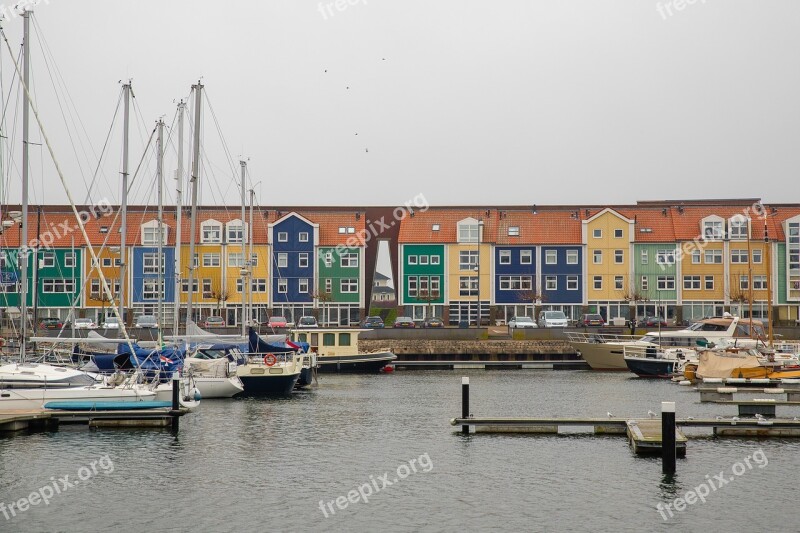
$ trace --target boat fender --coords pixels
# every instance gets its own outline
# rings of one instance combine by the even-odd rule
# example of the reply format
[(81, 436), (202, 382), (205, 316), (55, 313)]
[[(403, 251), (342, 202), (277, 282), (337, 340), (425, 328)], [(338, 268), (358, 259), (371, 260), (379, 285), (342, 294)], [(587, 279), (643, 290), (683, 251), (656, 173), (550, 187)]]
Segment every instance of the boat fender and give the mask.
[(264, 357), (263, 359), (266, 366), (271, 367), (275, 364), (277, 363), (277, 358), (274, 354), (270, 353), (267, 353)]

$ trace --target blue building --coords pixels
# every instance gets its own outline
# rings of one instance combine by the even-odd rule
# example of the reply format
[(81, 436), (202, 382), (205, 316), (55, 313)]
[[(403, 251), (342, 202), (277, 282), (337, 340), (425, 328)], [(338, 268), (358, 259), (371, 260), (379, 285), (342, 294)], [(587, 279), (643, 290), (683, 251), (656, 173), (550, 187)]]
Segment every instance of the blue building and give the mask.
[(270, 304), (273, 315), (280, 315), (294, 321), (305, 315), (311, 315), (314, 304), (315, 296), (318, 292), (315, 279), (315, 252), (318, 241), (318, 233), (319, 225), (310, 221), (296, 213), (290, 213), (269, 224), (270, 259), (272, 276), (270, 298)]
[(540, 269), (541, 297), (542, 309), (549, 310), (561, 310), (570, 318), (576, 318), (580, 316), (583, 302), (583, 251), (582, 246), (571, 245), (547, 245), (540, 247)]
[(494, 302), (498, 307), (498, 318), (508, 321), (517, 316), (533, 316), (533, 312), (538, 296), (536, 274), (536, 246), (525, 246), (497, 245), (494, 250)]
[(174, 286), (175, 276), (175, 247), (167, 244), (167, 238), (170, 228), (165, 223), (162, 250), (162, 257), (160, 262), (158, 256), (158, 223), (154, 220), (141, 225), (141, 240), (132, 248), (130, 257), (131, 263), (130, 271), (131, 303), (134, 317), (144, 314), (156, 316), (159, 293), (164, 307), (164, 326), (172, 323), (173, 304), (175, 296)]

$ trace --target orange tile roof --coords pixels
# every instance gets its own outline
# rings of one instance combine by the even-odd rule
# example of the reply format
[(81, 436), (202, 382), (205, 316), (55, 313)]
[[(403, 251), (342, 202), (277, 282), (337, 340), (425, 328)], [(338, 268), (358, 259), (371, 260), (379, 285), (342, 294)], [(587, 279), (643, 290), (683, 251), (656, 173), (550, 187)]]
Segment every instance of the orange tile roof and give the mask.
[[(416, 211), (413, 216), (407, 216), (400, 222), (399, 243), (457, 243), (457, 223), (466, 218), (472, 218), (484, 221), (483, 242), (490, 243), (496, 242), (498, 225), (498, 209), (458, 208), (430, 208), (425, 211)], [(432, 228), (434, 224), (438, 224), (440, 229), (436, 232)]]
[[(311, 222), (319, 225), (319, 246), (329, 246), (346, 245), (349, 239), (354, 237), (358, 239), (360, 235), (366, 235), (366, 213), (362, 210), (340, 210), (328, 211), (304, 210), (300, 211), (280, 210), (264, 210), (264, 217), (265, 225), (273, 223), (291, 213), (295, 213)], [(355, 234), (339, 234), (338, 227), (354, 227)], [(355, 245), (360, 246), (360, 242)]]

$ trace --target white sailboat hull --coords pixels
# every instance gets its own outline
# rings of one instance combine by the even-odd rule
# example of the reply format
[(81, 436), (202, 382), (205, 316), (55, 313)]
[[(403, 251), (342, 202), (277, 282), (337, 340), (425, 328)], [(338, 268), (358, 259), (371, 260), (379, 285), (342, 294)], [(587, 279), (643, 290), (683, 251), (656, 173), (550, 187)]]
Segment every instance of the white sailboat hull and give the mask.
[(155, 393), (151, 391), (138, 389), (96, 386), (92, 387), (69, 388), (63, 389), (6, 389), (0, 390), (0, 410), (13, 410), (42, 409), (46, 403), (58, 401), (86, 401), (90, 402), (105, 401), (137, 402), (155, 400)]
[(194, 376), (195, 384), (203, 399), (216, 398), (230, 398), (244, 391), (244, 387), (238, 376), (226, 377), (203, 377)]

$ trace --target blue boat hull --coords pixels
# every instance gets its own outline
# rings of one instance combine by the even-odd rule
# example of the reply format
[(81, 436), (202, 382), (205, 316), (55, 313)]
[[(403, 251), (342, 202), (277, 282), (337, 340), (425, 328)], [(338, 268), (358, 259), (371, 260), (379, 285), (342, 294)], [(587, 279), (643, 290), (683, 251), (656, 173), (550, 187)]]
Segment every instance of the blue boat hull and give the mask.
[(648, 378), (670, 378), (674, 370), (675, 361), (662, 359), (648, 358), (630, 358), (626, 357), (625, 360), (628, 369), (639, 377)]

